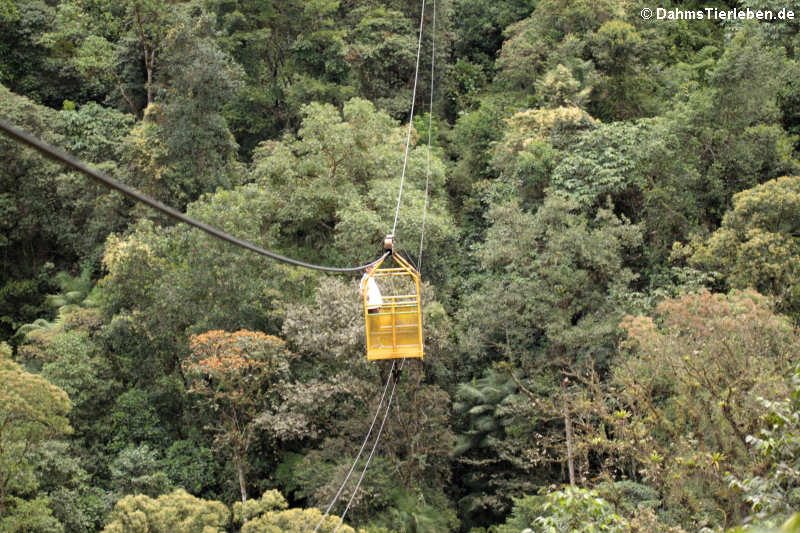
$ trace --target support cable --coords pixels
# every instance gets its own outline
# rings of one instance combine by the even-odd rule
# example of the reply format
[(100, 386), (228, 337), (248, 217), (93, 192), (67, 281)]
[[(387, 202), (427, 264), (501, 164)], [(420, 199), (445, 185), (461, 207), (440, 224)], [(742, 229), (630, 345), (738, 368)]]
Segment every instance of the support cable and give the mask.
[(417, 271), (421, 273), (424, 235), (429, 198), (431, 159), (432, 131), (432, 122), (434, 98), (435, 50), (436, 26), (436, 2), (433, 0), (432, 5), (433, 16), (432, 19), (432, 31), (431, 76), (430, 101), (428, 129), (427, 163), (426, 176), (425, 199), (422, 219), (418, 259), (417, 266)]
[(108, 188), (115, 190), (136, 201), (145, 204), (158, 211), (172, 218), (201, 230), (214, 237), (272, 259), (278, 261), (305, 268), (322, 271), (333, 272), (352, 272), (361, 270), (380, 261), (387, 256), (388, 252), (377, 260), (364, 265), (353, 267), (331, 267), (312, 264), (284, 256), (280, 254), (264, 249), (191, 217), (136, 190), (88, 166), (84, 163), (65, 152), (44, 142), (32, 135), (8, 124), (0, 119), (0, 129), (12, 138), (35, 149), (44, 155), (64, 165), (72, 168), (92, 178)]
[(329, 514), (331, 510), (341, 495), (346, 484), (353, 472), (359, 459), (365, 448), (374, 427), (382, 406), (390, 382), (392, 377), (396, 361), (393, 361), (383, 392), (375, 412), (372, 422), (359, 451), (354, 461), (352, 466), (346, 476), (337, 492), (324, 513), (317, 523), (313, 531), (317, 533), (324, 520)]
[[(346, 507), (341, 516), (338, 524), (332, 533), (337, 533), (341, 526), (343, 525), (345, 517), (356, 495), (365, 476), (367, 469), (377, 447), (385, 423), (389, 413), (397, 384), (397, 380), (395, 380), (386, 406), (386, 410), (371, 450), (355, 488), (348, 502)], [(401, 371), (406, 361), (406, 358), (403, 358), (399, 368)], [(390, 379), (392, 375), (390, 372)]]
[(400, 185), (399, 189), (395, 216), (391, 234), (396, 236), (396, 230), (403, 188), (406, 174), (407, 165), (413, 121), (417, 86), (419, 70), (419, 65), (421, 53), (421, 46), (423, 34), (423, 30), (425, 6), (425, 0), (422, 0), (422, 7), (420, 19), (418, 46), (416, 61), (410, 116), (408, 125), (406, 145)]

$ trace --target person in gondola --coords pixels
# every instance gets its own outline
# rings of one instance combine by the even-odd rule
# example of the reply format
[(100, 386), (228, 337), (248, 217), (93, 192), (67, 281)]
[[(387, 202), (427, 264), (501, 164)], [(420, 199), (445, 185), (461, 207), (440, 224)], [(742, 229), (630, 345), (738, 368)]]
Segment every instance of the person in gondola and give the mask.
[(367, 305), (367, 312), (370, 314), (375, 314), (379, 312), (381, 307), (383, 304), (383, 300), (381, 292), (374, 277), (369, 276), (375, 268), (374, 264), (365, 268), (365, 272), (360, 283), (360, 294), (363, 299), (366, 293)]

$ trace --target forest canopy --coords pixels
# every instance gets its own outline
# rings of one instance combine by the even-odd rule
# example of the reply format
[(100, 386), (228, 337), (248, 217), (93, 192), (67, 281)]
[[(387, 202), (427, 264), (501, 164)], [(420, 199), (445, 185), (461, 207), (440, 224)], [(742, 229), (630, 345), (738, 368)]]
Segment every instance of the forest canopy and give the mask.
[[(426, 0), (0, 0), (0, 118), (182, 213), (269, 251), (321, 266), (358, 266), (381, 257), (383, 236), (394, 232), (398, 251), (421, 271), (425, 360), (367, 362), (359, 272), (325, 273), (270, 260), (175, 221), (0, 134), (0, 533), (310, 532), (394, 533), (653, 532), (800, 532), (800, 125), (800, 4), (730, 0), (708, 10), (694, 3), (657, 6), (629, 0)], [(773, 19), (737, 16), (747, 10), (774, 13)], [(656, 10), (704, 15), (660, 17)], [(393, 404), (378, 418), (389, 390)]]

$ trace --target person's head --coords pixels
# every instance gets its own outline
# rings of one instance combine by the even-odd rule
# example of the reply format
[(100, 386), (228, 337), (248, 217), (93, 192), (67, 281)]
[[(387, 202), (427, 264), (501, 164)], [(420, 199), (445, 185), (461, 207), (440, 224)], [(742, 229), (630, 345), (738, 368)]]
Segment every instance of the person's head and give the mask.
[(366, 266), (364, 270), (366, 271), (364, 272), (368, 274), (370, 273), (375, 269), (375, 265), (373, 264)]

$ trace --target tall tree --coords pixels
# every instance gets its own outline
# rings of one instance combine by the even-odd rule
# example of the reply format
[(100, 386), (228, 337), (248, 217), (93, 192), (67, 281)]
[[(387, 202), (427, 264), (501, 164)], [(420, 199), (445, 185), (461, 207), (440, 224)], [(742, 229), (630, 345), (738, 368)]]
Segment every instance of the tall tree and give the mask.
[(67, 416), (71, 408), (70, 400), (65, 392), (38, 375), (27, 372), (18, 364), (11, 360), (8, 345), (0, 345), (0, 452), (0, 514), (15, 514), (14, 508), (21, 503), (20, 497), (28, 496), (35, 487), (34, 466), (31, 462), (31, 452), (45, 440), (72, 432)]
[(209, 428), (215, 435), (215, 442), (221, 448), (230, 452), (237, 473), (242, 503), (246, 504), (247, 496), (246, 472), (248, 468), (247, 454), (253, 439), (257, 415), (269, 405), (271, 396), (275, 394), (271, 386), (287, 376), (289, 353), (280, 339), (260, 333), (243, 330), (233, 333), (216, 330), (191, 337), (190, 344), (192, 355), (184, 362), (183, 367), (191, 384), (190, 392), (199, 395), (209, 415)]

